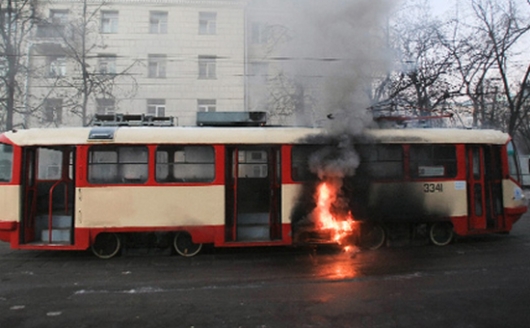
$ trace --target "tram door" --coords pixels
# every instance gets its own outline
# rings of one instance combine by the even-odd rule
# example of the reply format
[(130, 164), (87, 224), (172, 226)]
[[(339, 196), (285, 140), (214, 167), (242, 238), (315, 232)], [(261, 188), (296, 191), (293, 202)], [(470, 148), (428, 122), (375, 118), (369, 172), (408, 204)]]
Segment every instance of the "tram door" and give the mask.
[(469, 226), (469, 230), (481, 230), (501, 228), (503, 215), (502, 198), (502, 190), (501, 149), (497, 146), (485, 146), (476, 145), (467, 147), (468, 182)]
[(228, 147), (226, 155), (226, 207), (225, 240), (229, 242), (253, 242), (279, 240), (282, 238), (281, 232), (280, 205), (280, 149), (276, 147)]
[(20, 235), (20, 244), (54, 244), (69, 245), (74, 244), (74, 228), (73, 205), (75, 189), (74, 180), (75, 147), (28, 147), (23, 150), (22, 185), (22, 198), (23, 202)]

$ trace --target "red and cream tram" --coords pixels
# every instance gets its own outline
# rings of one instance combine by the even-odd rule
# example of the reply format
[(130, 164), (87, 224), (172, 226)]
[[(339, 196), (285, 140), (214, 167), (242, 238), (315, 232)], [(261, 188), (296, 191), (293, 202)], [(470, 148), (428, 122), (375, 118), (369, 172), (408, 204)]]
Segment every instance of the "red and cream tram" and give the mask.
[[(134, 242), (139, 235), (151, 234), (181, 255), (192, 256), (199, 252), (203, 244), (226, 247), (293, 245), (296, 217), (307, 185), (315, 185), (315, 176), (308, 173), (307, 159), (316, 148), (334, 147), (333, 142), (312, 144), (325, 131), (309, 128), (283, 127), (147, 127), (97, 126), (81, 128), (33, 129), (6, 132), (0, 135), (0, 240), (8, 242), (13, 249), (69, 250), (91, 249), (100, 258), (111, 258), (125, 245)], [(519, 185), (515, 155), (508, 135), (495, 131), (437, 130), (368, 130), (357, 146), (362, 160), (357, 173), (344, 184), (351, 187), (345, 193), (351, 200), (352, 214), (361, 229), (376, 235), (376, 247), (384, 241), (387, 222), (428, 223), (433, 242), (442, 245), (455, 233), (461, 235), (508, 231), (526, 210), (525, 198)]]

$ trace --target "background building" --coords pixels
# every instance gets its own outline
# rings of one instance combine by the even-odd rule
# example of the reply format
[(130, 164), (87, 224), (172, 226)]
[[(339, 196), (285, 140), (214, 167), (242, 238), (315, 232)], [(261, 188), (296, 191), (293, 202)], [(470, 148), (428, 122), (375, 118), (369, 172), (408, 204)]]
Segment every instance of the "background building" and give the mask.
[(371, 104), (366, 91), (386, 66), (387, 56), (377, 57), (382, 48), (381, 17), (387, 17), (380, 7), (367, 3), (359, 9), (347, 2), (338, 1), (334, 7), (316, 0), (86, 0), (35, 0), (34, 25), (19, 56), (26, 58), (20, 104), (13, 126), (48, 127), (87, 125), (95, 114), (125, 113), (175, 117), (177, 125), (195, 125), (197, 111), (267, 111), (271, 124), (323, 125), (332, 117), (335, 123), (351, 126), (350, 118), (361, 127), (372, 119), (366, 108)]
[(26, 115), (21, 118), (27, 126), (58, 126), (87, 124), (95, 113), (107, 114), (118, 113), (141, 113), (159, 116), (174, 116), (178, 125), (194, 125), (197, 111), (245, 111), (245, 86), (246, 52), (245, 21), (246, 1), (240, 0), (167, 0), (65, 1), (40, 1), (38, 10), (42, 19), (34, 30), (27, 46), (30, 70), (26, 83)]

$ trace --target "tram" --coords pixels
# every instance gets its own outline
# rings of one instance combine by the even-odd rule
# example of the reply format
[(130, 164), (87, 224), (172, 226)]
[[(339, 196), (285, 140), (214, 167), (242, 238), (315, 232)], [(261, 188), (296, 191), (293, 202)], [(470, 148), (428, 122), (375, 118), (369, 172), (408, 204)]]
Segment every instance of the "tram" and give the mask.
[[(13, 249), (38, 250), (91, 250), (96, 256), (106, 259), (117, 255), (125, 247), (148, 237), (184, 256), (195, 256), (205, 243), (218, 247), (239, 247), (293, 245), (297, 240), (295, 226), (305, 202), (301, 199), (308, 185), (314, 186), (318, 178), (308, 170), (308, 159), (312, 153), (326, 147), (335, 147), (333, 139), (325, 131), (312, 128), (262, 126), (261, 120), (257, 126), (215, 126), (173, 127), (134, 116), (128, 120), (107, 119), (93, 127), (14, 130), (0, 134), (0, 240), (8, 242)], [(392, 222), (427, 224), (434, 244), (445, 245), (452, 236), (509, 231), (526, 210), (526, 201), (522, 192), (514, 149), (508, 135), (497, 131), (441, 130), (427, 129), (368, 130), (355, 146), (362, 158), (356, 174), (345, 181), (346, 194), (361, 234), (375, 235), (375, 248), (380, 246), (386, 237), (386, 226)]]

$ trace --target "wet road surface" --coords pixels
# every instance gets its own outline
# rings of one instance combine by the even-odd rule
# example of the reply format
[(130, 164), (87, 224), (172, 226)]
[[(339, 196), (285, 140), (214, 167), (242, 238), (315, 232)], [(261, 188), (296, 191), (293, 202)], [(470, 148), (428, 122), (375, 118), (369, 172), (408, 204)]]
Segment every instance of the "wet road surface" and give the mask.
[(17, 251), (9, 249), (8, 244), (0, 244), (0, 327), (275, 327), (530, 327), (530, 215), (526, 214), (509, 235), (495, 234), (464, 239), (443, 248), (428, 245), (391, 247), (373, 251), (343, 252), (331, 249), (287, 248), (215, 249), (190, 259), (170, 255), (167, 251), (144, 249), (128, 251), (123, 256), (109, 260), (100, 260), (84, 252)]

